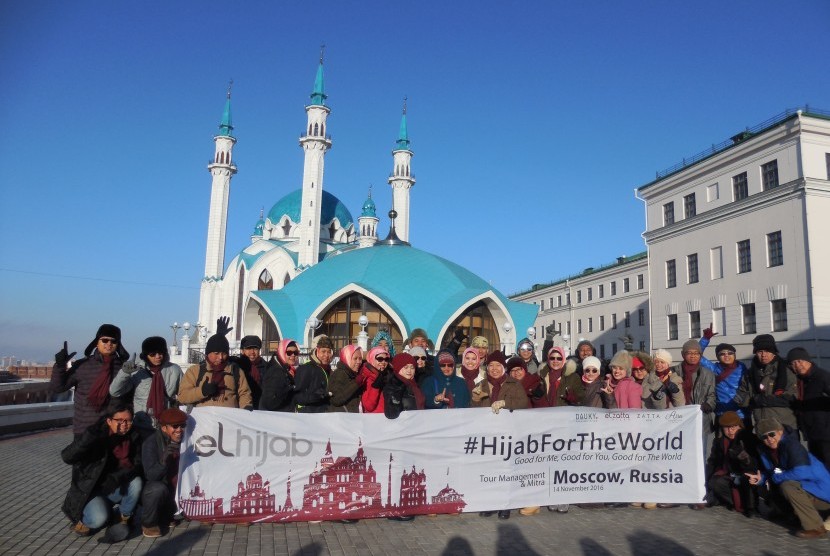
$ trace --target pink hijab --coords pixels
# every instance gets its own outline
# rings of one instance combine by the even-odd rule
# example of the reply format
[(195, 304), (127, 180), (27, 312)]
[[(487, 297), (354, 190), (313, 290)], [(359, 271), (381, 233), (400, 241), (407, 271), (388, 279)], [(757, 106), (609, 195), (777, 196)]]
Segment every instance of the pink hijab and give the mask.
[(339, 353), (339, 360), (343, 362), (343, 364), (350, 368), (351, 357), (352, 358), (355, 352), (359, 352), (362, 350), (358, 345), (348, 344), (341, 349)]

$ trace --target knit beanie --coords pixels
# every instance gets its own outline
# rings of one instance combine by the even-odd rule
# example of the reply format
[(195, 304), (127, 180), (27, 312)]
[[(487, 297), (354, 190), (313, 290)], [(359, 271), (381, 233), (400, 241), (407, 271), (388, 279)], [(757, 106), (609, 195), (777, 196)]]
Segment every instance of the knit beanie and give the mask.
[(416, 367), (416, 363), (414, 359), (410, 354), (406, 353), (400, 353), (395, 356), (392, 360), (392, 367), (395, 371), (400, 372), (405, 366), (410, 364)]
[(206, 344), (205, 353), (207, 354), (216, 352), (228, 354), (230, 350), (229, 347), (229, 343), (225, 336), (221, 334), (213, 334), (208, 340)]
[(790, 350), (787, 355), (787, 360), (789, 364), (797, 360), (805, 361), (812, 364), (812, 360), (809, 354), (805, 348), (797, 347)]
[(664, 349), (659, 349), (654, 352), (653, 357), (654, 360), (661, 360), (669, 366), (673, 365), (672, 364), (673, 360), (672, 356), (670, 352)]
[(589, 356), (582, 361), (582, 366), (583, 370), (589, 368), (593, 368), (601, 372), (601, 362), (597, 357), (593, 356)]
[(717, 356), (721, 351), (726, 351), (726, 350), (734, 352), (736, 352), (736, 350), (734, 346), (730, 344), (726, 343), (721, 343), (719, 344), (718, 344), (715, 351)]
[(696, 351), (700, 353), (702, 350), (699, 341), (694, 339), (690, 339), (685, 342), (682, 347), (681, 353)]
[(455, 359), (452, 354), (446, 351), (439, 352), (438, 359), (438, 363), (455, 363)]
[[(631, 374), (631, 365), (632, 361), (630, 353), (627, 351), (623, 350), (616, 353), (611, 360), (608, 367), (619, 367), (625, 370), (627, 376)], [(583, 369), (584, 367), (584, 361), (583, 363)]]
[(768, 334), (762, 334), (757, 336), (753, 340), (753, 354), (754, 354), (761, 350), (770, 352), (774, 353), (778, 353), (777, 345), (773, 336)]
[(513, 356), (506, 361), (505, 367), (508, 372), (513, 369), (519, 367), (527, 371), (527, 365), (525, 361), (521, 357)]
[(477, 347), (489, 348), (489, 343), (487, 339), (483, 336), (477, 336), (472, 339), (471, 347)]
[(488, 355), (486, 359), (486, 364), (493, 362), (497, 362), (504, 366), (506, 365), (506, 359), (504, 354), (500, 351), (495, 351)]
[(427, 356), (427, 353), (425, 349), (419, 346), (409, 348), (408, 352), (411, 356), (416, 357), (416, 356), (425, 357)]

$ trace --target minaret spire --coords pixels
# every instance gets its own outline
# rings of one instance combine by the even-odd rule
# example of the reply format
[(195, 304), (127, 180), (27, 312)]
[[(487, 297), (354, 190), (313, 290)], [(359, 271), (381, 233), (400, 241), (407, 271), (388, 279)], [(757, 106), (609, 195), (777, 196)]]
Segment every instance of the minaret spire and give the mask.
[(395, 231), (398, 239), (409, 243), (410, 197), (410, 189), (415, 183), (415, 179), (411, 172), (411, 160), (414, 154), (410, 148), (410, 141), (408, 136), (407, 119), (407, 104), (408, 98), (404, 97), (402, 113), (398, 137), (393, 154), (393, 171), (388, 178), (388, 182), (393, 188), (393, 207), (397, 214), (397, 219), (395, 223)]
[(375, 203), (372, 199), (372, 186), (369, 185), (368, 196), (362, 207), (361, 215), (358, 220), (359, 232), (358, 243), (360, 247), (369, 247), (373, 245), (377, 242), (377, 225), (379, 221), (376, 214), (376, 207)]
[(319, 62), (313, 90), (310, 96), (312, 105), (317, 105), (324, 106), (327, 96), (324, 91), (324, 86), (323, 65), (325, 44), (321, 45)]
[(226, 102), (221, 122), (219, 127), (220, 131), (219, 135), (223, 136), (232, 137), (232, 131), (233, 129), (231, 113), (231, 96), (233, 81), (234, 80), (230, 79), (228, 85)]

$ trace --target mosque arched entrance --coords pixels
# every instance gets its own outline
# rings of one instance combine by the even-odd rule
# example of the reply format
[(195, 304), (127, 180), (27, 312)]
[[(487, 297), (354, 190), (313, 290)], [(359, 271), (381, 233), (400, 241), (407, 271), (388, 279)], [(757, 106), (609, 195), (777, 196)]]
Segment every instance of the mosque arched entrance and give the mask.
[(322, 324), (319, 329), (315, 331), (315, 335), (324, 334), (330, 337), (335, 347), (335, 355), (344, 346), (354, 342), (361, 330), (358, 320), (362, 313), (366, 315), (369, 323), (366, 329), (370, 342), (377, 332), (382, 329), (388, 331), (392, 338), (396, 353), (402, 350), (403, 339), (399, 328), (392, 317), (371, 299), (359, 293), (352, 293), (337, 301), (321, 318)]
[(467, 348), (472, 339), (477, 336), (482, 336), (487, 339), (490, 347), (490, 352), (501, 348), (499, 331), (495, 321), (489, 309), (484, 301), (479, 301), (466, 308), (447, 329), (438, 346), (445, 346), (452, 340), (455, 330), (459, 327), (463, 329), (467, 337), (461, 347), (460, 352)]

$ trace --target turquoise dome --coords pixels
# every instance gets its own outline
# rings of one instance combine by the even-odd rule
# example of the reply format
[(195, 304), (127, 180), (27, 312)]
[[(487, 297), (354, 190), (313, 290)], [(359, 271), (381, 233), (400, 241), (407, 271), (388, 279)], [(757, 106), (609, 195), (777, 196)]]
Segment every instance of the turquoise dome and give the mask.
[(362, 207), (362, 211), (361, 216), (368, 217), (376, 217), (376, 207), (375, 203), (370, 196), (369, 196), (364, 203)]
[(261, 216), (257, 222), (254, 229), (253, 235), (256, 236), (261, 236), (263, 235), (264, 225), (264, 221)]
[[(302, 199), (302, 190), (298, 189), (288, 194), (275, 203), (268, 213), (267, 218), (275, 225), (280, 222), (283, 216), (286, 215), (295, 223), (300, 223), (300, 211)], [(344, 204), (336, 197), (330, 193), (324, 190), (322, 196), (321, 225), (327, 225), (332, 219), (336, 217), (345, 229), (354, 222), (351, 214)]]
[(500, 302), (507, 310), (517, 330), (525, 330), (534, 323), (538, 309), (537, 305), (511, 301), (491, 286), (488, 282), (455, 263), (424, 251), (409, 246), (380, 244), (372, 247), (355, 249), (330, 257), (304, 271), (280, 290), (251, 291), (251, 296), (267, 309), (277, 323), (283, 338), (302, 339), (306, 321), (333, 293), (350, 289), (367, 291), (400, 318), (408, 333), (417, 327), (425, 329), (432, 339), (437, 338), (442, 329), (458, 310), (467, 307), (486, 294)]

